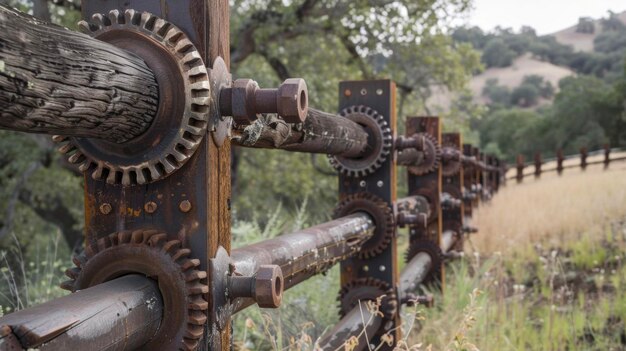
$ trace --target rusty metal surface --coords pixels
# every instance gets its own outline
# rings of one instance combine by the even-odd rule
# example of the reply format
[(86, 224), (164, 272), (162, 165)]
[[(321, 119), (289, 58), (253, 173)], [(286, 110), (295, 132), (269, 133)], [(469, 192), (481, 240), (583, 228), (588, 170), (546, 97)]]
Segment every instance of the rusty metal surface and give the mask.
[(296, 152), (317, 153), (347, 157), (360, 157), (367, 147), (369, 135), (363, 126), (346, 118), (309, 108), (306, 119), (304, 123), (290, 124), (283, 120), (270, 115), (259, 118), (253, 123), (247, 126), (233, 130), (233, 141), (236, 145), (245, 147), (279, 149)]
[[(442, 178), (441, 167), (420, 176), (418, 176), (409, 171), (408, 174), (408, 181), (409, 195), (418, 195), (426, 197), (430, 205), (431, 212), (426, 227), (416, 225), (410, 227), (409, 246), (406, 256), (407, 263), (421, 250), (427, 250), (431, 247), (435, 249), (439, 246), (442, 229), (442, 211), (441, 206)], [(428, 133), (441, 145), (442, 139), (440, 119), (437, 117), (408, 117), (406, 123), (406, 134), (411, 135), (415, 133)], [(429, 271), (436, 281), (444, 281), (444, 269), (438, 262), (436, 269)]]
[[(157, 229), (167, 233), (170, 240), (180, 240), (182, 247), (189, 248), (192, 256), (200, 260), (200, 270), (207, 270), (209, 260), (215, 253), (220, 244), (230, 249), (230, 216), (229, 171), (230, 143), (226, 140), (219, 149), (210, 138), (204, 137), (201, 141), (196, 151), (178, 171), (172, 176), (144, 185), (126, 187), (109, 185), (85, 176), (85, 218), (86, 240), (89, 244), (116, 231), (143, 229)], [(113, 9), (147, 11), (177, 26), (182, 30), (196, 47), (203, 61), (212, 65), (220, 49), (209, 45), (223, 44), (214, 24), (228, 24), (228, 16), (222, 16), (217, 8), (224, 1), (176, 0), (84, 0), (82, 4), (82, 17), (87, 20), (93, 13), (106, 13)], [(98, 207), (107, 202), (113, 210), (107, 214), (101, 213)], [(150, 202), (156, 203), (156, 210), (152, 213), (145, 211), (145, 205)], [(186, 212), (179, 210), (183, 201), (189, 201), (190, 210)], [(199, 349), (206, 350), (209, 344), (205, 339)], [(171, 114), (170, 119), (175, 120), (178, 116)], [(226, 54), (225, 63), (228, 67), (229, 61)], [(205, 336), (208, 328), (209, 321), (205, 326)], [(209, 31), (215, 31), (214, 35), (209, 35)], [(228, 332), (222, 334), (227, 339)], [(206, 299), (212, 302), (207, 294)]]
[[(395, 103), (396, 89), (394, 82), (387, 80), (374, 80), (372, 81), (351, 81), (341, 82), (339, 88), (339, 111), (365, 112), (373, 110), (378, 113), (364, 113), (370, 118), (375, 118), (377, 125), (381, 127), (383, 140), (370, 140), (373, 144), (382, 146), (371, 150), (364, 157), (374, 163), (370, 166), (360, 165), (358, 169), (350, 169), (339, 176), (339, 183), (340, 201), (351, 194), (360, 193), (370, 193), (386, 202), (391, 210), (396, 197), (396, 177), (393, 159), (390, 154), (385, 155), (385, 151), (392, 152), (396, 123)], [(396, 292), (398, 274), (397, 247), (394, 227), (387, 247), (375, 256), (351, 258), (341, 263), (341, 285), (345, 286), (362, 278), (372, 278), (385, 283)], [(380, 336), (386, 333), (390, 333), (394, 340), (398, 340), (401, 335), (399, 314), (386, 321), (372, 338), (370, 342), (376, 345), (380, 344)], [(382, 350), (391, 350), (393, 346), (384, 345)]]
[(435, 171), (441, 164), (442, 151), (439, 142), (436, 137), (426, 133), (417, 133), (407, 137), (400, 137), (396, 142), (396, 150), (399, 150), (396, 156), (396, 161), (398, 165), (408, 166), (408, 171), (417, 176), (420, 176)]
[(125, 11), (113, 10), (94, 13), (94, 17), (89, 24), (83, 20), (78, 26), (94, 37), (137, 55), (143, 59), (155, 75), (159, 90), (159, 101), (157, 113), (148, 130), (141, 135), (122, 144), (118, 144), (90, 138), (77, 138), (55, 137), (55, 141), (61, 143), (61, 151), (67, 155), (69, 161), (96, 180), (103, 180), (111, 184), (133, 185), (150, 183), (170, 175), (186, 163), (199, 146), (206, 133), (209, 115), (203, 111), (210, 109), (210, 88), (206, 66), (196, 48), (191, 45), (181, 45), (189, 41), (183, 32), (173, 24), (164, 21), (147, 12), (129, 9)]
[[(231, 255), (232, 263), (237, 271), (243, 275), (253, 275), (261, 265), (271, 264), (280, 266), (284, 279), (284, 289), (286, 290), (315, 275), (324, 272), (337, 263), (358, 253), (362, 244), (370, 238), (374, 229), (373, 221), (367, 214), (358, 213), (296, 232), (279, 236), (273, 239), (239, 248), (233, 250)], [(252, 299), (235, 299), (232, 310), (233, 314), (254, 303)]]
[(241, 124), (248, 124), (257, 119), (259, 114), (268, 113), (276, 113), (288, 123), (300, 123), (304, 122), (307, 116), (308, 104), (308, 92), (306, 83), (303, 79), (297, 78), (291, 78), (286, 80), (277, 89), (261, 89), (255, 81), (251, 79), (238, 79), (233, 82), (232, 87), (223, 88), (220, 92), (219, 102), (220, 110), (222, 116), (232, 116), (236, 123)]
[(476, 191), (476, 160), (472, 154), (472, 144), (463, 144), (463, 155), (468, 158), (471, 158), (474, 162), (468, 164), (464, 164), (463, 177), (463, 197), (464, 205), (463, 209), (465, 218), (471, 218), (475, 204), (475, 199), (477, 198)]
[(432, 267), (432, 259), (430, 255), (424, 252), (420, 252), (412, 258), (401, 272), (399, 281), (400, 283), (400, 287), (399, 291), (401, 300), (405, 300), (406, 296), (415, 293), (418, 289), (420, 285), (426, 278), (430, 272)]
[[(452, 204), (450, 206), (442, 204), (442, 216), (443, 220), (442, 227), (443, 232), (452, 231), (459, 234), (459, 239), (456, 243), (455, 249), (463, 252), (463, 240), (462, 240), (464, 212), (464, 204), (462, 200), (463, 195), (463, 182), (464, 178), (463, 167), (459, 166), (454, 172), (447, 172), (443, 171), (443, 192), (450, 195)], [(461, 163), (460, 159), (462, 154), (462, 136), (458, 133), (444, 133), (442, 136), (443, 143), (450, 154), (456, 155), (452, 164)], [(443, 234), (442, 239), (439, 244), (443, 244)], [(446, 168), (444, 162), (444, 169)]]
[[(156, 282), (140, 275), (128, 275), (70, 295), (56, 299), (40, 305), (13, 313), (0, 318), (0, 325), (11, 327), (13, 333), (24, 349), (53, 350), (141, 350), (158, 333), (163, 313), (163, 301)], [(0, 346), (4, 351), (5, 338), (1, 338)]]
[[(382, 326), (382, 318), (371, 312), (365, 304), (360, 304), (347, 313), (338, 323), (323, 336), (319, 340), (318, 345), (321, 350), (331, 351), (347, 349), (356, 351), (369, 350), (371, 344), (375, 345), (368, 338), (375, 334)], [(352, 337), (356, 337), (358, 344), (354, 345), (354, 348), (345, 345), (352, 345), (347, 343)]]
[[(379, 111), (364, 100), (354, 99), (349, 99), (356, 104), (345, 106), (339, 113), (342, 117), (362, 126), (368, 135), (367, 142), (367, 148), (363, 151), (359, 157), (348, 157), (341, 155), (329, 155), (329, 160), (332, 166), (341, 174), (350, 178), (361, 177), (365, 177), (371, 175), (379, 169), (384, 167), (385, 163), (389, 163), (390, 156), (393, 150), (393, 142), (394, 138), (391, 130), (387, 110)], [(364, 88), (366, 95), (368, 90)]]
[(73, 259), (77, 266), (65, 272), (71, 279), (62, 284), (63, 288), (75, 292), (100, 284), (130, 273), (134, 273), (149, 277), (157, 281), (163, 300), (164, 317), (162, 321), (162, 329), (146, 348), (175, 349), (179, 348), (189, 350), (197, 348), (199, 340), (203, 335), (203, 325), (207, 319), (208, 304), (203, 295), (209, 291), (206, 281), (206, 272), (198, 269), (200, 261), (190, 256), (190, 250), (182, 248), (178, 240), (166, 240), (167, 235), (154, 230), (138, 230), (133, 232), (118, 232), (102, 238), (95, 243), (86, 246), (84, 252)]

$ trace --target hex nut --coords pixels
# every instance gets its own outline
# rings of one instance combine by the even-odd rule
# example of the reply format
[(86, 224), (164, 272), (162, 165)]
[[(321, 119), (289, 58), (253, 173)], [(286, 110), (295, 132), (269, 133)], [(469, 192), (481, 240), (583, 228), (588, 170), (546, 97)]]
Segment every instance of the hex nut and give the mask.
[(278, 308), (282, 301), (282, 295), (284, 287), (282, 271), (279, 265), (262, 265), (257, 272), (254, 283), (254, 298), (260, 308)]
[(256, 120), (255, 101), (254, 95), (256, 90), (258, 89), (258, 85), (254, 80), (248, 79), (238, 79), (233, 82), (231, 96), (232, 112), (232, 116), (235, 121), (240, 124), (249, 124), (251, 121)]
[(306, 82), (300, 78), (291, 78), (284, 81), (278, 89), (277, 100), (277, 112), (287, 123), (303, 123), (306, 119), (308, 108), (308, 92)]

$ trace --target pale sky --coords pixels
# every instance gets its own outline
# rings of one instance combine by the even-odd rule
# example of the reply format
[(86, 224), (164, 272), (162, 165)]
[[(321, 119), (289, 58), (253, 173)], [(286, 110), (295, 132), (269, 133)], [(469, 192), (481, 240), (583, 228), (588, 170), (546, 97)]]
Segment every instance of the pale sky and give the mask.
[(587, 16), (595, 18), (605, 17), (609, 9), (617, 13), (626, 10), (626, 0), (474, 0), (474, 9), (467, 20), (470, 25), (476, 25), (485, 30), (491, 30), (497, 26), (514, 28), (517, 32), (522, 25), (528, 25), (536, 29), (539, 35), (548, 34), (576, 24), (580, 16)]

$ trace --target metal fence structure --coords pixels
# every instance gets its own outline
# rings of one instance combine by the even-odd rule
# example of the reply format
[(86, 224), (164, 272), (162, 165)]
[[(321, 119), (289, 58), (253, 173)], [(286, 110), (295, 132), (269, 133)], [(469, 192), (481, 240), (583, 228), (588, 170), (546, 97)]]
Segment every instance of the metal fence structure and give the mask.
[[(8, 9), (0, 8), (0, 29), (22, 28), (20, 35), (6, 42), (42, 44), (45, 51), (29, 45), (0, 46), (6, 72), (15, 71), (14, 76), (0, 75), (0, 101), (3, 111), (0, 128), (53, 135), (62, 153), (85, 174), (85, 251), (74, 259), (75, 266), (66, 272), (70, 279), (62, 285), (73, 294), (0, 318), (0, 350), (38, 349), (43, 350), (229, 350), (231, 346), (231, 316), (255, 304), (263, 308), (279, 308), (285, 291), (337, 264), (341, 266), (340, 321), (320, 339), (319, 348), (327, 350), (339, 349), (347, 340), (358, 338), (357, 351), (373, 344), (390, 351), (401, 337), (400, 308), (409, 304), (433, 302), (419, 292), (422, 284), (444, 285), (445, 261), (463, 249), (463, 238), (477, 230), (470, 225), (472, 209), (488, 199), (505, 183), (505, 166), (499, 159), (463, 142), (459, 133), (443, 133), (440, 117), (406, 117), (405, 135), (397, 136), (395, 83), (389, 80), (345, 81), (338, 86), (339, 113), (326, 113), (310, 108), (305, 80), (291, 78), (275, 89), (262, 89), (251, 79), (230, 79), (229, 60), (228, 1), (162, 0), (131, 0), (125, 1), (83, 0), (82, 35), (54, 27)], [(332, 221), (244, 247), (231, 248), (230, 215), (230, 146), (326, 154), (338, 174), (338, 203)], [(408, 227), (409, 247), (406, 253), (398, 253), (397, 227)], [(398, 198), (396, 191), (397, 176), (408, 178), (408, 193)], [(398, 264), (403, 254), (407, 263), (401, 272)], [(378, 312), (364, 306), (376, 300)], [(28, 91), (24, 86), (34, 86), (41, 90)]]

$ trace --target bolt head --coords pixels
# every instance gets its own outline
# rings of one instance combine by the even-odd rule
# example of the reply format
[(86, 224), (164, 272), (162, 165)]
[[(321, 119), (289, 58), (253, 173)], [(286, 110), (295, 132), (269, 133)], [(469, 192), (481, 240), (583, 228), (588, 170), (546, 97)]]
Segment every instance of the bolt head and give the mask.
[(150, 201), (145, 204), (144, 207), (145, 212), (151, 214), (155, 212), (157, 208), (157, 204), (154, 202)]
[(254, 295), (257, 303), (261, 308), (278, 308), (282, 301), (282, 295), (284, 287), (283, 275), (280, 266), (276, 265), (261, 265), (256, 275), (254, 290), (255, 289)]
[(103, 203), (99, 208), (101, 213), (105, 215), (110, 214), (112, 210), (112, 206), (108, 203)]
[(292, 78), (284, 81), (278, 89), (277, 100), (277, 109), (278, 115), (282, 117), (287, 123), (301, 123), (305, 121), (308, 110), (308, 92), (305, 80), (304, 79), (298, 78)]
[(179, 203), (179, 208), (182, 212), (186, 213), (190, 211), (192, 207), (191, 202), (188, 200), (184, 200)]

